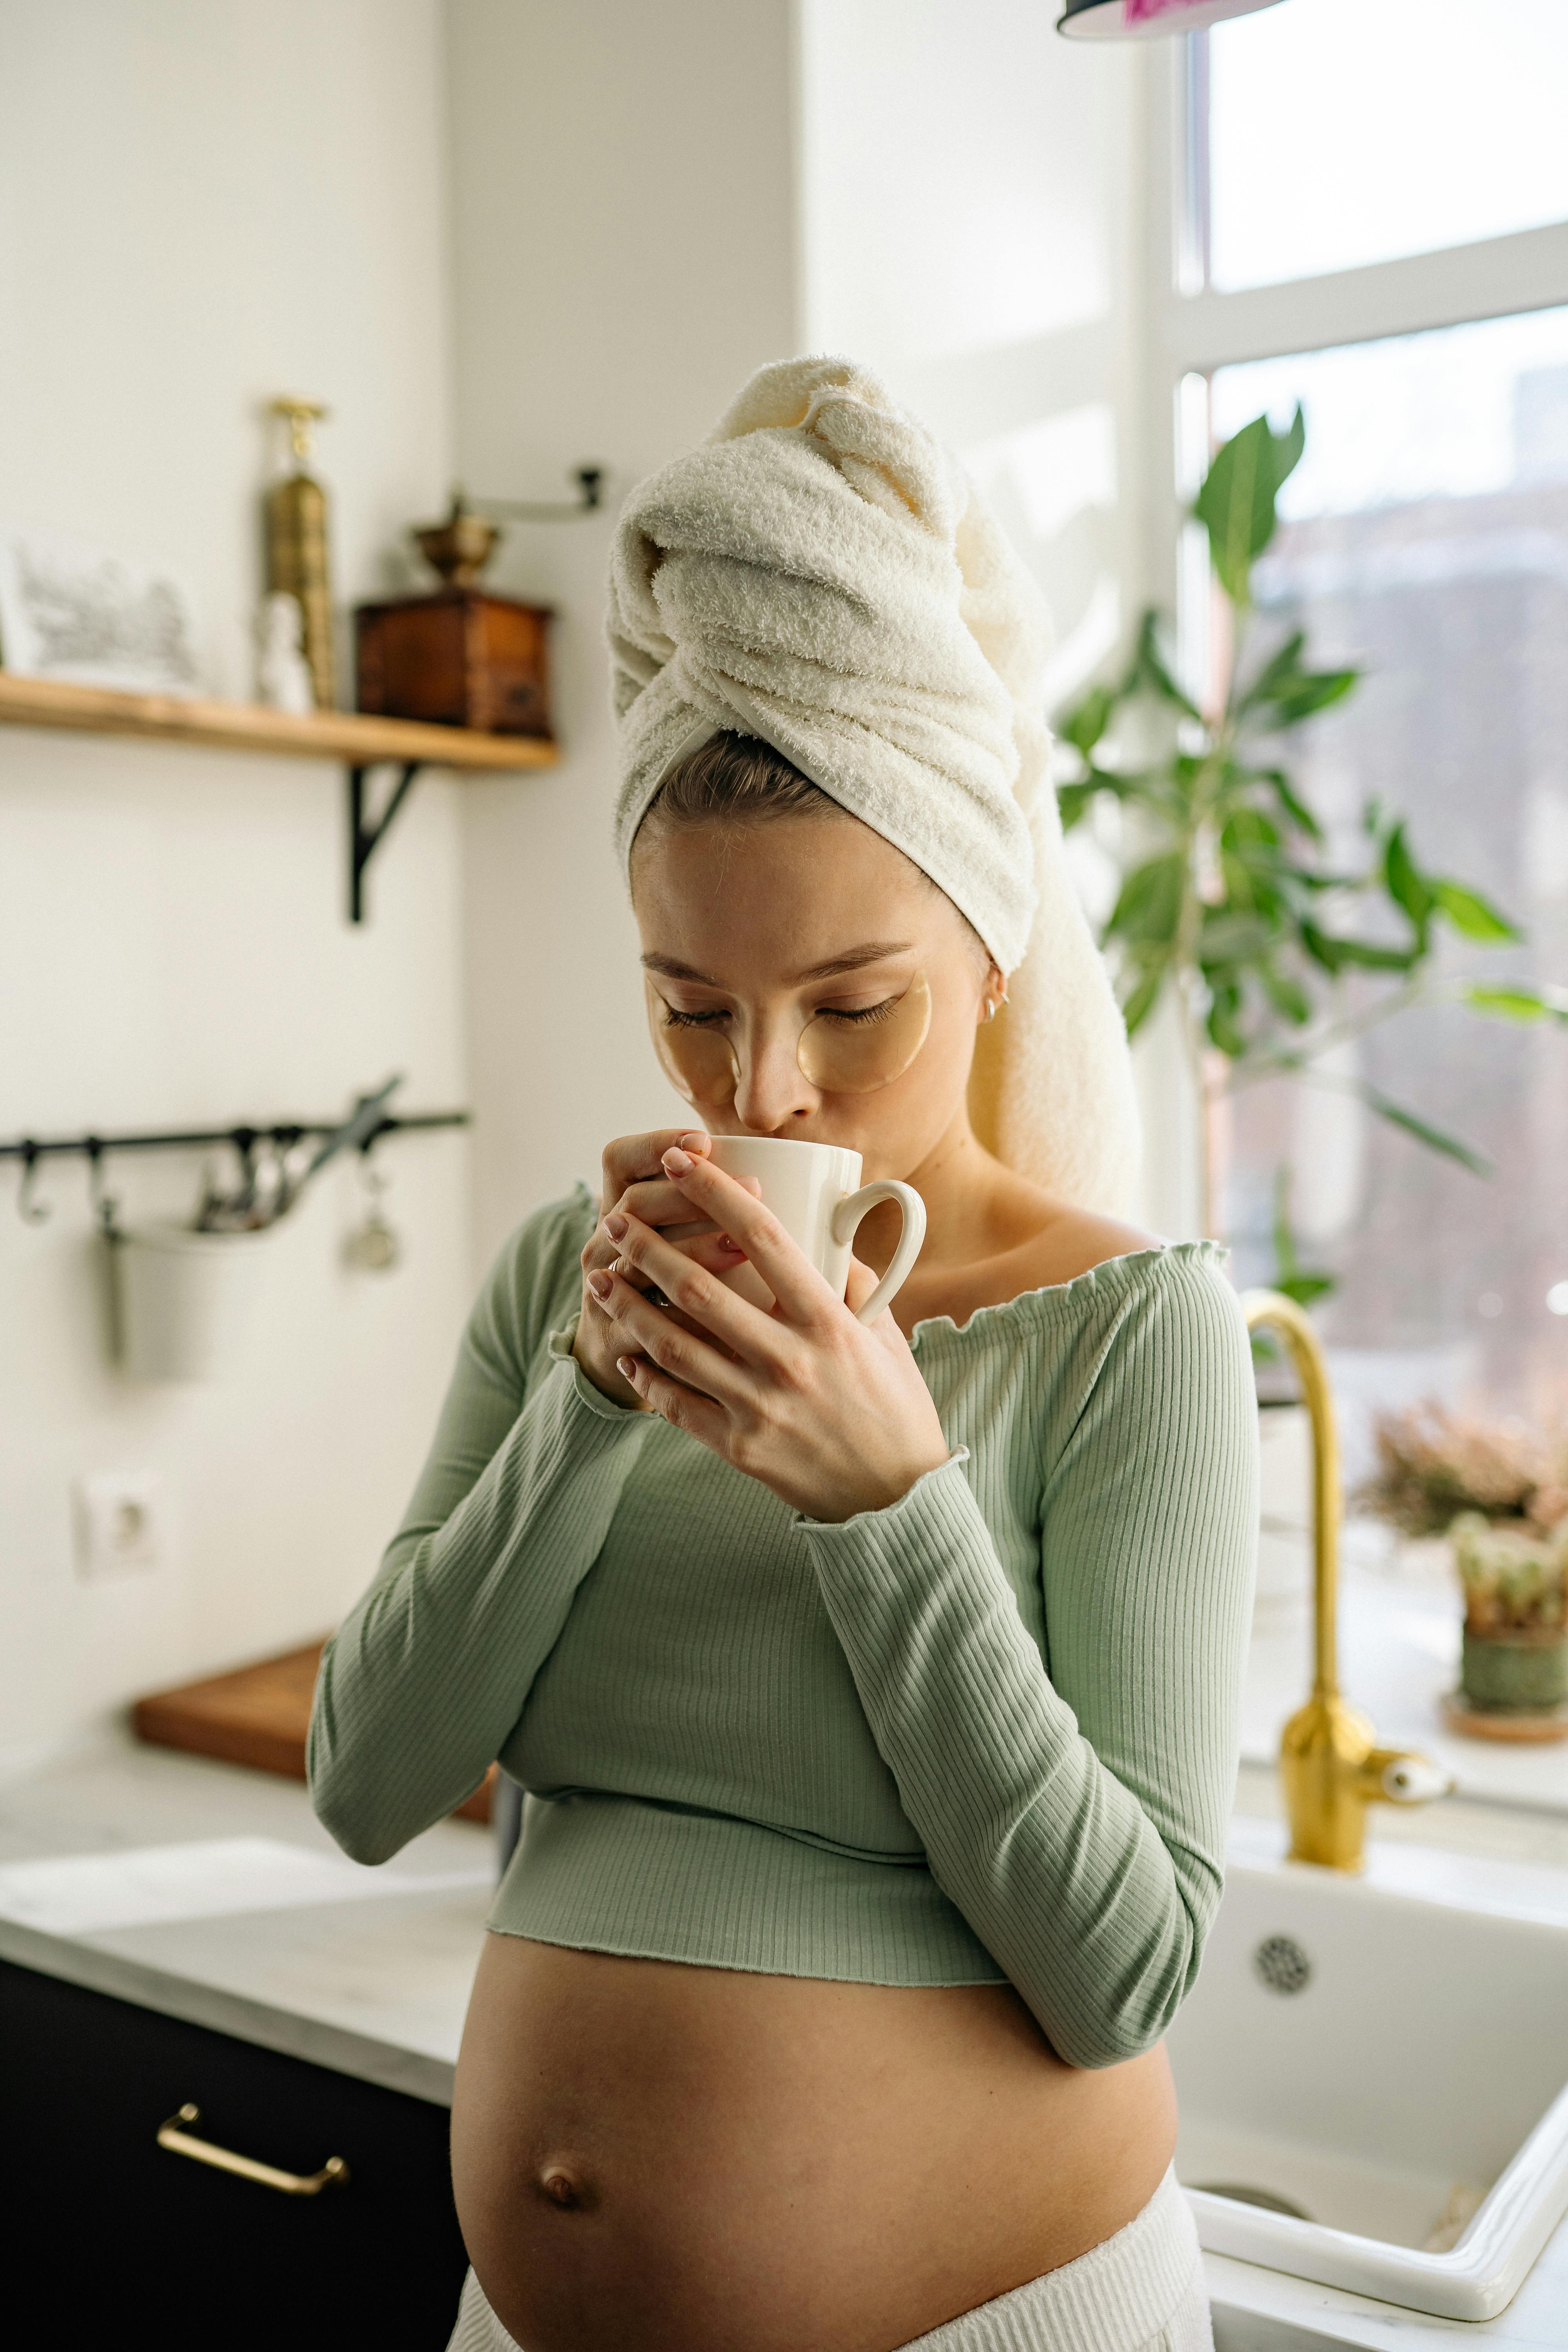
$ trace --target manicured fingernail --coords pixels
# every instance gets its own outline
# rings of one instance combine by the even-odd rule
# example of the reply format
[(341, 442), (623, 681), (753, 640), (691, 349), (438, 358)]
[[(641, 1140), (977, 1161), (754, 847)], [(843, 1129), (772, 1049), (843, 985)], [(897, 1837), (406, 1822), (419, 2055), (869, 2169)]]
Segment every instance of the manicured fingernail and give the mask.
[(628, 1382), (635, 1382), (637, 1372), (638, 1368), (634, 1359), (624, 1356), (616, 1360), (616, 1369)]
[(610, 1213), (605, 1220), (605, 1229), (611, 1237), (618, 1241), (624, 1237), (627, 1230), (627, 1218), (618, 1212)]
[(723, 1252), (740, 1256), (745, 1254), (728, 1234), (721, 1234), (718, 1237), (718, 1246)]
[(678, 1148), (672, 1148), (664, 1154), (662, 1164), (667, 1172), (673, 1176), (682, 1176), (690, 1171), (694, 1163), (687, 1152)]
[(587, 1276), (587, 1284), (590, 1290), (596, 1298), (603, 1300), (608, 1297), (613, 1288), (612, 1279), (608, 1272), (595, 1271)]
[(709, 1139), (705, 1133), (699, 1131), (684, 1134), (679, 1139), (680, 1146), (689, 1152), (697, 1153), (705, 1152), (709, 1147)]

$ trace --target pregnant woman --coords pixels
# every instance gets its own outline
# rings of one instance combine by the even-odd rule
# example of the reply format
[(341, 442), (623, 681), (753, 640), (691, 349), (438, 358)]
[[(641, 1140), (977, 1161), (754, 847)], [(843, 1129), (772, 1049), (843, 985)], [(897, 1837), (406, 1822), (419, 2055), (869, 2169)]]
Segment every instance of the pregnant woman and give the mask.
[[(1255, 1420), (1246, 1335), (1210, 1244), (1162, 1245), (1120, 1222), (1135, 1135), (1125, 1036), (1063, 868), (1037, 703), (1045, 631), (1034, 587), (957, 467), (863, 371), (820, 359), (763, 369), (704, 446), (636, 491), (618, 527), (610, 610), (623, 766), (616, 839), (635, 905), (655, 1049), (692, 1112), (685, 1125), (608, 1143), (602, 1182), (531, 1217), (504, 1248), (471, 1318), (430, 1458), (376, 1580), (328, 1649), (311, 1731), (315, 1805), (351, 1854), (379, 1862), (463, 1800), (495, 1757), (529, 1792), (522, 1840), (494, 1904), (466, 2026), (453, 2109), (454, 2184), (472, 2264), (452, 2346), (473, 2352), (1195, 2352), (1212, 2341), (1194, 2229), (1171, 2168), (1177, 2119), (1162, 2037), (1193, 1983), (1219, 1895), (1255, 1526)], [(872, 1211), (841, 1299), (749, 1188), (713, 1162), (725, 1135), (838, 1144), (924, 1198), (925, 1247), (889, 1312), (858, 1319), (899, 1238), (897, 1208)]]

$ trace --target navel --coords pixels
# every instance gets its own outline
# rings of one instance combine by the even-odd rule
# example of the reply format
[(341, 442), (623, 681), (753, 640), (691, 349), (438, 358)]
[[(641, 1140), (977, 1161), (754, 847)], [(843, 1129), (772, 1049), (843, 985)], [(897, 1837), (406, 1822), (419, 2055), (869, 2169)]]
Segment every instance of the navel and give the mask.
[(584, 2168), (572, 2158), (547, 2158), (537, 2176), (537, 2189), (543, 2200), (561, 2211), (592, 2210), (597, 2204), (597, 2192)]

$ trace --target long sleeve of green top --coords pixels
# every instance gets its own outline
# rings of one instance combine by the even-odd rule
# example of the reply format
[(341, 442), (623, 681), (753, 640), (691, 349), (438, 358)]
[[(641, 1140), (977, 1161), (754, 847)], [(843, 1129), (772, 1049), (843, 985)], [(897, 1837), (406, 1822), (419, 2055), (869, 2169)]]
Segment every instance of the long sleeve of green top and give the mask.
[[(537, 1670), (559, 1637), (578, 1585), (593, 1567), (646, 1425), (646, 1416), (618, 1408), (590, 1384), (563, 1345), (551, 1347), (538, 1311), (560, 1285), (564, 1257), (574, 1277), (577, 1254), (547, 1226), (509, 1254), (469, 1318), (430, 1455), (404, 1525), (386, 1554), (376, 1583), (325, 1649), (308, 1741), (307, 1768), (317, 1813), (346, 1852), (363, 1863), (381, 1863), (465, 1800), (482, 1780), (513, 1728)], [(385, 1776), (370, 1804), (363, 1767), (374, 1757)], [(544, 1339), (543, 1355), (529, 1379), (520, 1370)]]

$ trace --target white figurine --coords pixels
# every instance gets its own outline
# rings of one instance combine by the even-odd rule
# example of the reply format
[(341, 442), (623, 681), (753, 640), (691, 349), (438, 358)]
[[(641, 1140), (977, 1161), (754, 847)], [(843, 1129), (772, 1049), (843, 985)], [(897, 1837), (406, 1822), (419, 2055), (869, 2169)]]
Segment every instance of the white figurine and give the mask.
[(301, 648), (303, 617), (298, 599), (288, 592), (275, 592), (265, 596), (258, 614), (257, 633), (260, 648), (258, 673), (260, 700), (268, 707), (295, 715), (308, 714), (316, 708), (311, 676)]

